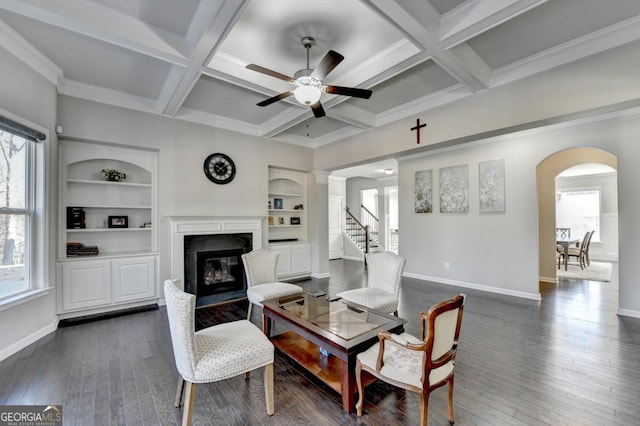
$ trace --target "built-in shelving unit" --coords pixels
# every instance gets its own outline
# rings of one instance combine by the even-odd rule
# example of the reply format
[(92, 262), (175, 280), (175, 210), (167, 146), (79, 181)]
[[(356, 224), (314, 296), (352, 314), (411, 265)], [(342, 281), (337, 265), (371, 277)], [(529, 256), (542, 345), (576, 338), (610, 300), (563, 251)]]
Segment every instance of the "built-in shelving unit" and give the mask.
[[(157, 234), (157, 152), (91, 142), (62, 140), (60, 144), (60, 203), (58, 259), (58, 277), (62, 287), (59, 303), (59, 313), (64, 317), (96, 313), (148, 303), (157, 299), (158, 287), (156, 280), (158, 263)], [(97, 247), (99, 254), (70, 255), (66, 250), (69, 243), (82, 245), (86, 247)], [(126, 178), (119, 181), (107, 181), (102, 174), (102, 169), (115, 169), (126, 174)], [(68, 220), (68, 208), (81, 209), (84, 220), (80, 223)]]
[(306, 212), (308, 208), (307, 201), (307, 173), (271, 167), (269, 172), (268, 215), (268, 227), (269, 249), (280, 253), (278, 261), (277, 273), (280, 278), (289, 278), (307, 276), (311, 273), (311, 245), (307, 239), (307, 217)]

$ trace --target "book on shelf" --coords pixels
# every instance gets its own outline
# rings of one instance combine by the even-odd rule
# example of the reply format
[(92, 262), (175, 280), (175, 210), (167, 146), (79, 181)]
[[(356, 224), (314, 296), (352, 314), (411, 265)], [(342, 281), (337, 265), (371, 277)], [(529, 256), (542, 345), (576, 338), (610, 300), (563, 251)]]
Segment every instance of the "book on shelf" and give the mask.
[(84, 244), (77, 242), (67, 242), (67, 256), (71, 256), (94, 255), (99, 255), (99, 250), (97, 246), (85, 246)]

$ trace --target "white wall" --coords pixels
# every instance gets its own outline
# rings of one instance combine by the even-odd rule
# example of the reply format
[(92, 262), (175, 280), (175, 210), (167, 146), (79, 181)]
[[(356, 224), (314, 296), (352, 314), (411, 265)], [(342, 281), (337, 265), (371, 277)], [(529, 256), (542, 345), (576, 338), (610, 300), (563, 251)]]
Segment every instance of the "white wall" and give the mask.
[[(0, 83), (0, 108), (10, 112), (40, 126), (49, 129), (49, 139), (44, 142), (49, 153), (51, 164), (57, 164), (57, 140), (55, 135), (56, 111), (56, 87), (1, 47), (0, 48), (0, 61), (2, 72)], [(54, 289), (49, 294), (9, 308), (0, 312), (0, 359), (20, 349), (54, 330), (57, 324)], [(57, 213), (57, 184), (56, 168), (47, 166), (45, 214), (50, 215), (48, 223), (55, 227)], [(53, 255), (45, 264), (45, 282), (37, 284), (43, 287), (54, 286), (54, 270), (53, 253), (55, 253), (56, 231), (50, 227), (46, 229), (49, 253)]]

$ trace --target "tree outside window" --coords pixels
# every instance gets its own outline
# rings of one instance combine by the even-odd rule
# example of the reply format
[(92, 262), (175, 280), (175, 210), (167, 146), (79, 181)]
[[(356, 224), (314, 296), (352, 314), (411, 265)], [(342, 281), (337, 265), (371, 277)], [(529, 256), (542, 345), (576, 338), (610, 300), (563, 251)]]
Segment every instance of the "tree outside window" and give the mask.
[(30, 142), (21, 137), (6, 131), (0, 130), (0, 298), (8, 296), (25, 290), (29, 288), (27, 269), (28, 257), (28, 238), (31, 209), (28, 193), (29, 178), (28, 173), (28, 165)]

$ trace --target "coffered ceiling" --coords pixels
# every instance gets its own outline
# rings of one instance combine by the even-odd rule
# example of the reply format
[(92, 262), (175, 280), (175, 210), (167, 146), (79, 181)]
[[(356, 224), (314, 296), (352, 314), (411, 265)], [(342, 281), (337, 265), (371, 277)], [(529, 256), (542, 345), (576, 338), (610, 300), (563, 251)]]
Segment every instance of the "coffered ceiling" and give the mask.
[[(61, 94), (195, 122), (310, 147), (333, 143), (348, 137), (568, 63), (634, 42), (640, 38), (640, 2), (636, 0), (317, 0), (1, 0), (0, 5), (0, 44), (55, 82)], [(291, 89), (290, 83), (244, 68), (251, 63), (291, 76), (306, 66), (305, 50), (300, 41), (303, 36), (313, 36), (317, 42), (310, 50), (310, 67), (314, 67), (331, 48), (346, 58), (324, 79), (324, 84), (371, 89), (374, 94), (367, 100), (323, 93), (321, 101), (327, 116), (315, 119), (310, 109), (290, 97), (262, 108), (255, 103)]]

